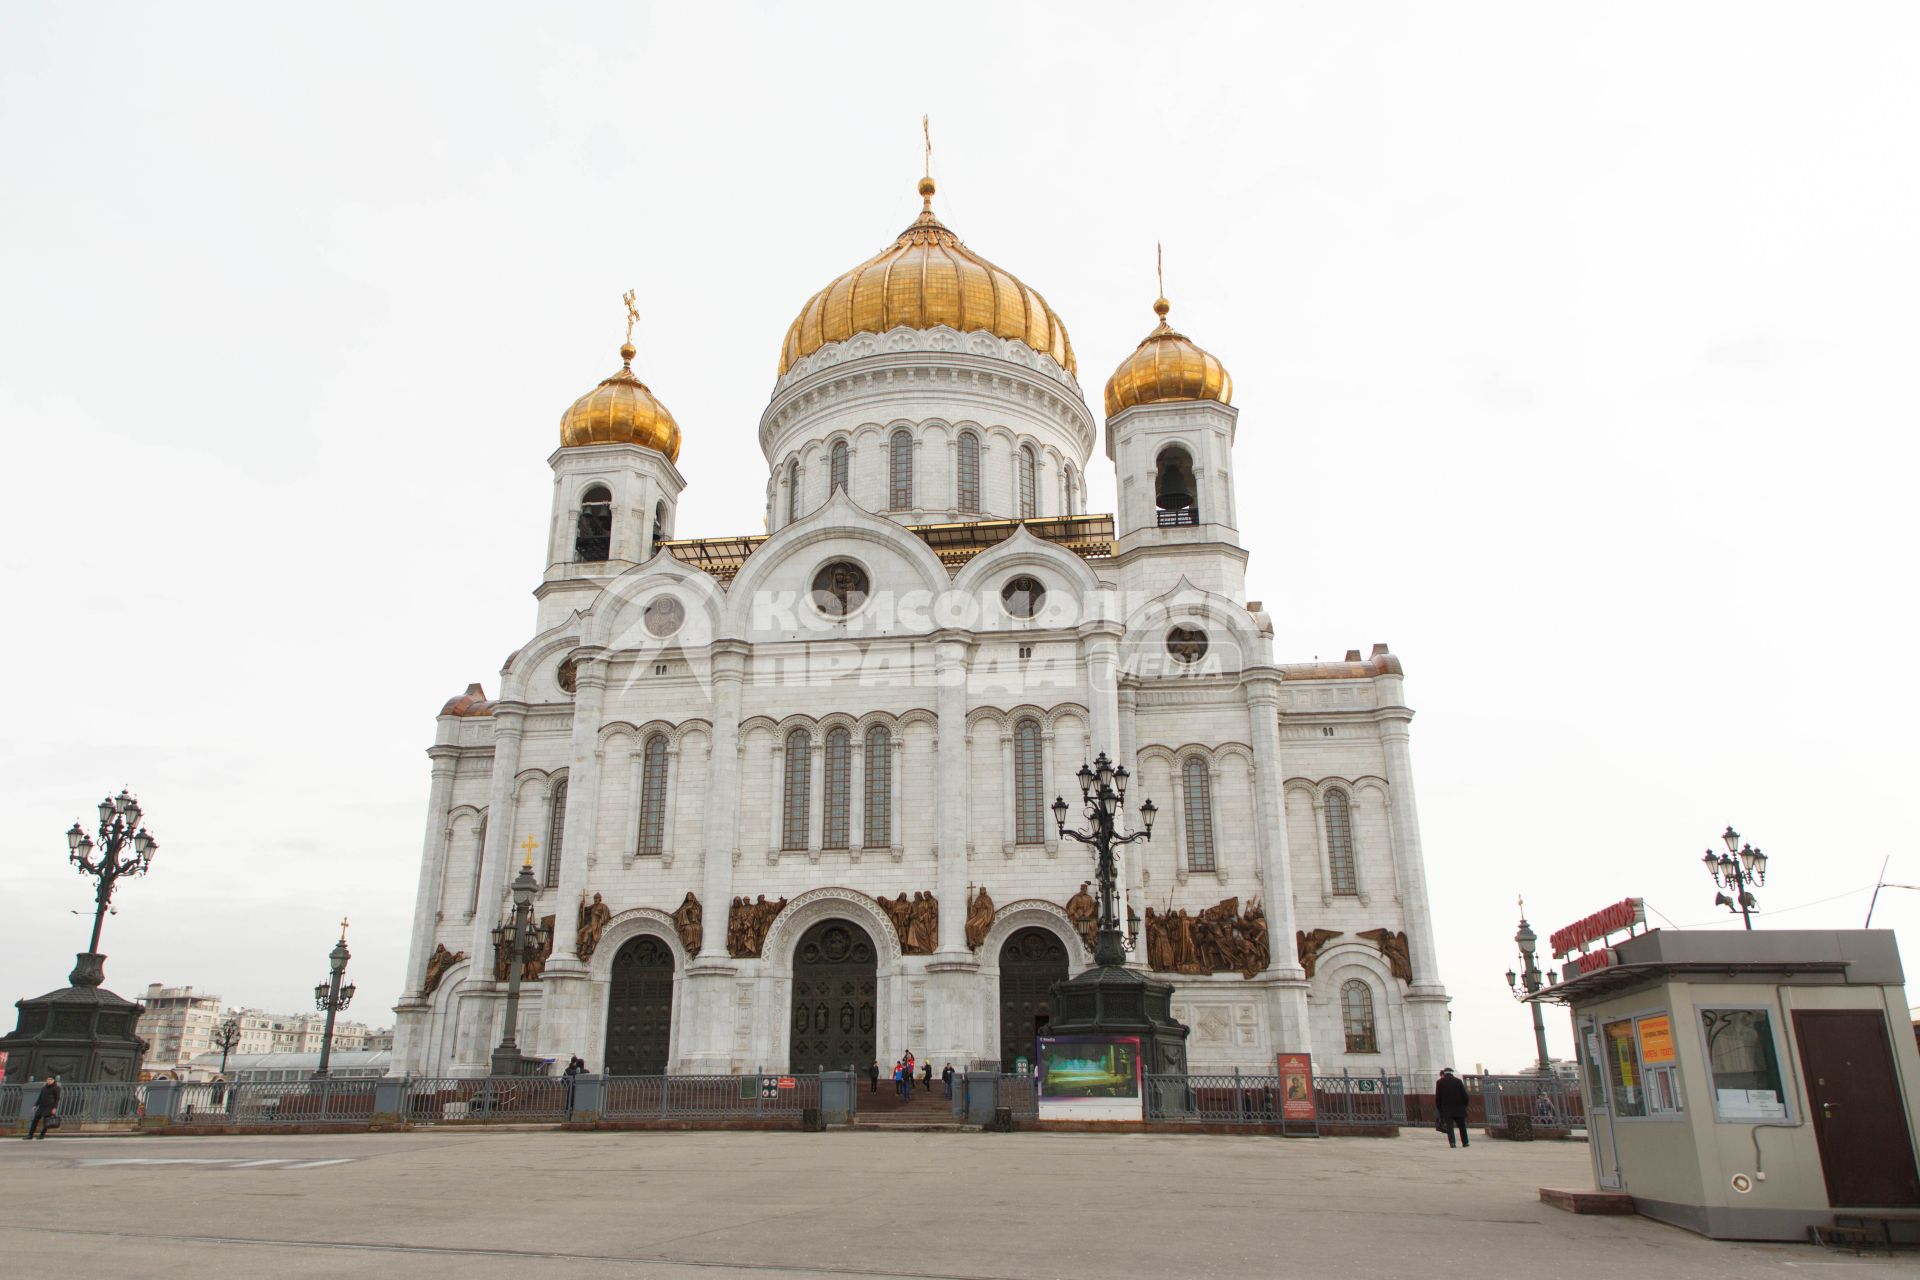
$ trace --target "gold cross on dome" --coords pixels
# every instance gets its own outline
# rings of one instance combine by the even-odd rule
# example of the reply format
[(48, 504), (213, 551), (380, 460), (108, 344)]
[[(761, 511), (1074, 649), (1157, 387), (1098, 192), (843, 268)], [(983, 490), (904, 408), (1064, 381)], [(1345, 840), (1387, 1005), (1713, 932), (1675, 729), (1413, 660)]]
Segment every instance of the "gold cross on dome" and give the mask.
[(1156, 263), (1157, 295), (1165, 298), (1163, 263), (1163, 249), (1160, 242), (1156, 242)]
[(631, 289), (623, 294), (623, 301), (626, 307), (627, 321), (626, 340), (630, 345), (634, 327), (639, 317), (636, 306), (636, 291)]
[(930, 129), (930, 117), (923, 113), (923, 141), (924, 145), (923, 158), (924, 167), (923, 176), (930, 177), (930, 160), (931, 152)]

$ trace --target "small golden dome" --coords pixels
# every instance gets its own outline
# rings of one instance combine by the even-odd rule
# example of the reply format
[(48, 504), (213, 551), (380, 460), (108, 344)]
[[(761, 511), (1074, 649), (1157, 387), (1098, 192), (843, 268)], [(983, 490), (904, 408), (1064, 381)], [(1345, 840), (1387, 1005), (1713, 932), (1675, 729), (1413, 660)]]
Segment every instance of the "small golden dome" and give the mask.
[(630, 365), (637, 351), (629, 341), (619, 349), (624, 366), (574, 403), (563, 415), (560, 428), (562, 447), (628, 443), (654, 449), (677, 462), (682, 437), (675, 419), (634, 374)]
[(1231, 405), (1232, 380), (1220, 361), (1168, 325), (1169, 302), (1161, 296), (1153, 306), (1160, 323), (1117, 368), (1105, 387), (1105, 407), (1108, 418), (1134, 405), (1183, 400), (1211, 400)]
[(1011, 274), (971, 252), (930, 211), (935, 184), (929, 176), (918, 181), (924, 211), (887, 249), (832, 281), (809, 300), (791, 325), (782, 347), (777, 371), (783, 375), (793, 364), (825, 346), (862, 333), (881, 334), (897, 327), (920, 329), (948, 326), (961, 332), (988, 331), (1002, 338), (1018, 340), (1075, 374), (1078, 366), (1064, 324), (1038, 293)]

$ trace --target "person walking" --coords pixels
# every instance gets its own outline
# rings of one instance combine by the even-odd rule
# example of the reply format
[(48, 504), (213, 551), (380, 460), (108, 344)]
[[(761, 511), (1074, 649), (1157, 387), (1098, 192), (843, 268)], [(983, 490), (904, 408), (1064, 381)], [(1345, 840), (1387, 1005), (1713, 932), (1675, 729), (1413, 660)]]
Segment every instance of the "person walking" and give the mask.
[(930, 1060), (924, 1063), (922, 1068), (923, 1074), (923, 1086), (926, 1092), (931, 1093), (931, 1082), (933, 1074), (933, 1068)]
[(943, 1067), (942, 1075), (944, 1090), (944, 1096), (950, 1100), (953, 1096), (953, 1083), (955, 1072), (950, 1062)]
[(570, 1057), (569, 1063), (562, 1073), (566, 1120), (571, 1121), (575, 1106), (577, 1077), (586, 1072), (585, 1062), (576, 1055)]
[(870, 1083), (870, 1094), (877, 1094), (878, 1081), (880, 1077), (880, 1067), (876, 1058), (871, 1064), (869, 1069)]
[(904, 1061), (895, 1065), (893, 1076), (897, 1091), (904, 1102), (910, 1098), (911, 1078)]
[(1434, 1092), (1436, 1120), (1436, 1127), (1447, 1135), (1450, 1149), (1456, 1147), (1455, 1132), (1458, 1132), (1458, 1146), (1462, 1148), (1470, 1146), (1467, 1125), (1469, 1109), (1469, 1094), (1464, 1082), (1455, 1075), (1451, 1066), (1441, 1070)]
[(913, 1085), (913, 1078), (916, 1067), (916, 1061), (910, 1049), (904, 1052), (902, 1061), (905, 1073), (906, 1091), (906, 1096), (910, 1097)]
[(58, 1109), (61, 1093), (61, 1088), (55, 1076), (48, 1074), (36, 1100), (26, 1140), (32, 1140), (36, 1135), (44, 1141), (49, 1127), (58, 1124)]

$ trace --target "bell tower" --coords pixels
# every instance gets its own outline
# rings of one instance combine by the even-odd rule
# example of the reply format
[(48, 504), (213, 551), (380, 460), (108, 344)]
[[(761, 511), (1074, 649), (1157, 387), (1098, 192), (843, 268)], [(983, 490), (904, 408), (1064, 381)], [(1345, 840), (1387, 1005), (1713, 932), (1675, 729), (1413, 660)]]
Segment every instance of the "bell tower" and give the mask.
[(1170, 302), (1161, 296), (1153, 306), (1159, 322), (1109, 379), (1104, 393), (1107, 418), (1106, 453), (1116, 468), (1116, 557), (1124, 562), (1151, 548), (1168, 566), (1174, 580), (1183, 574), (1196, 585), (1237, 599), (1243, 596), (1246, 553), (1239, 547), (1232, 461), (1237, 412), (1230, 404), (1232, 382), (1221, 362), (1168, 324)]

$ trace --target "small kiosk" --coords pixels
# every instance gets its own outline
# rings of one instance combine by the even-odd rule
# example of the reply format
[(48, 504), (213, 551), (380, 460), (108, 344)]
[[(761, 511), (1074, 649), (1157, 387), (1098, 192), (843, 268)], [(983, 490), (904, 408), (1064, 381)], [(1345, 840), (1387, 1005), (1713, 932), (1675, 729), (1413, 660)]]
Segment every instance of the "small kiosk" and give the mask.
[(1903, 971), (1893, 933), (1881, 930), (1650, 931), (1587, 949), (1638, 918), (1636, 899), (1555, 934), (1555, 951), (1574, 954), (1562, 979), (1531, 998), (1570, 1006), (1585, 1093), (1595, 1184), (1601, 1191), (1628, 1194), (1636, 1212), (1717, 1238), (1805, 1240), (1810, 1228), (1871, 1224), (1898, 1241), (1920, 1239), (1920, 1174), (1916, 1165), (1916, 1116), (1920, 1116), (1920, 1052), (1909, 1030)]

